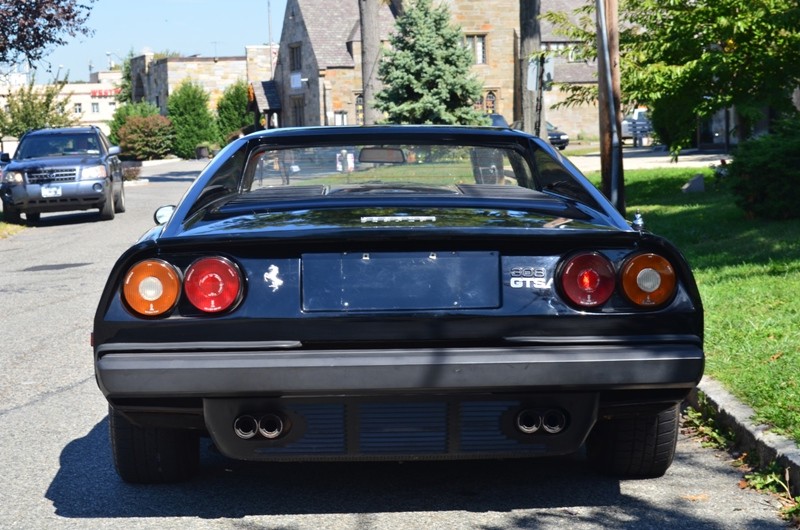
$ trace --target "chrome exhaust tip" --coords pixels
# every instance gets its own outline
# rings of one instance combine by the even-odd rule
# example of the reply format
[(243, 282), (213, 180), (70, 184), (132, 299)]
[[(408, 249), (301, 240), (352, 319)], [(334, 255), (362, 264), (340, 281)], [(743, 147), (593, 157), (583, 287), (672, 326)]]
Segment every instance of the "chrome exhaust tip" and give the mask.
[(561, 410), (555, 409), (550, 409), (543, 414), (542, 421), (542, 427), (547, 433), (556, 434), (564, 430), (566, 426), (566, 416)]
[(258, 433), (258, 423), (255, 418), (249, 415), (243, 415), (236, 418), (233, 425), (235, 434), (240, 438), (246, 440), (253, 438)]
[(516, 418), (516, 426), (519, 431), (525, 434), (532, 434), (538, 431), (542, 426), (542, 417), (535, 411), (525, 409), (519, 412)]
[(276, 414), (270, 413), (262, 416), (258, 421), (258, 431), (264, 438), (271, 439), (277, 438), (282, 434), (284, 427), (282, 419)]

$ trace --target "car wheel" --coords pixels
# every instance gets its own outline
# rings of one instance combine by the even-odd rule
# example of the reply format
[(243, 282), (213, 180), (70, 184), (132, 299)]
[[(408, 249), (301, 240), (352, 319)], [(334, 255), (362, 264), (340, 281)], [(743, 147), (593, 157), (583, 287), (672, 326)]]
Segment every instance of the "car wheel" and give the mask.
[(120, 183), (120, 190), (119, 194), (115, 197), (114, 204), (114, 211), (117, 213), (124, 213), (126, 210), (125, 193), (124, 184)]
[(670, 466), (674, 456), (678, 435), (679, 407), (676, 405), (659, 413), (626, 418), (598, 421), (587, 441), (587, 456), (595, 468), (604, 473), (633, 478), (652, 478), (662, 476)]
[(113, 197), (113, 193), (109, 188), (109, 191), (103, 205), (100, 209), (100, 220), (113, 220), (115, 216), (114, 203)]
[(7, 203), (3, 203), (3, 219), (6, 223), (13, 224), (21, 224), (21, 214), (20, 210), (13, 206)]
[(41, 215), (40, 213), (26, 213), (26, 221), (30, 223), (36, 223), (40, 221)]
[(197, 433), (189, 430), (168, 429), (149, 427), (141, 427), (134, 424), (124, 415), (109, 406), (109, 423), (110, 437), (115, 468), (123, 481), (130, 483), (166, 483), (186, 480), (194, 476), (199, 466), (199, 437)]

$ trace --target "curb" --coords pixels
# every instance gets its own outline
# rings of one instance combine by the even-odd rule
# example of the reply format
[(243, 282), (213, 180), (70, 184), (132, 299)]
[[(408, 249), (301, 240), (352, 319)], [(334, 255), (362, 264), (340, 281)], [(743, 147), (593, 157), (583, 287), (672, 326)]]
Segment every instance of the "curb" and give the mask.
[(777, 463), (788, 472), (788, 483), (792, 496), (800, 496), (800, 448), (791, 440), (783, 436), (770, 432), (768, 426), (753, 423), (751, 419), (755, 416), (755, 411), (735, 398), (716, 381), (704, 376), (698, 385), (691, 393), (687, 399), (690, 405), (706, 417), (711, 417), (717, 426), (733, 432), (735, 448), (757, 457), (759, 468), (765, 468), (773, 462)]

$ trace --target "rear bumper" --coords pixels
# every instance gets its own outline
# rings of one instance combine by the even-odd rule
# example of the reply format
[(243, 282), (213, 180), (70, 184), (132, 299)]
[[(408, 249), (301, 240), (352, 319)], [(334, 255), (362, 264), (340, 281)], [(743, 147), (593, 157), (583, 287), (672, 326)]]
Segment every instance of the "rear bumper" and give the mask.
[(539, 391), (561, 388), (573, 388), (603, 390), (693, 388), (700, 379), (705, 365), (701, 346), (687, 343), (664, 344), (546, 346), (491, 348), (359, 350), (229, 351), (154, 351), (154, 345), (147, 345), (147, 351), (138, 351), (135, 345), (121, 345), (116, 349), (98, 347), (96, 366), (97, 383), (109, 399), (126, 398), (245, 396), (338, 395), (393, 392), (456, 391), (460, 392)]

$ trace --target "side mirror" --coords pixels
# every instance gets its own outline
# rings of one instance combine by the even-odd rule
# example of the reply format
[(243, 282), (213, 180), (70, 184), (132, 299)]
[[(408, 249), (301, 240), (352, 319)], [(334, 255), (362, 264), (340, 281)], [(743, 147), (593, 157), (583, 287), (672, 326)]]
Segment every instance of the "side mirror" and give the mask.
[(121, 148), (118, 146), (110, 146), (109, 149), (109, 155), (119, 155), (121, 152)]
[(159, 207), (155, 212), (154, 215), (154, 220), (157, 225), (162, 225), (166, 223), (170, 219), (176, 208), (176, 205), (167, 205)]
[(0, 154), (0, 162), (6, 163), (10, 162), (10, 157), (9, 153), (3, 152), (1, 153)]

